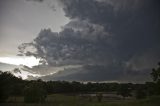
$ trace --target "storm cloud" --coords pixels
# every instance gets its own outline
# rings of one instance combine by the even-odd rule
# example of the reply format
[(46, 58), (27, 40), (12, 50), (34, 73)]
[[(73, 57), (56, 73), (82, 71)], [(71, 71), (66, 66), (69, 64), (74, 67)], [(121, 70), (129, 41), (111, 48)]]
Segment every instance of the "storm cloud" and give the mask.
[[(68, 80), (75, 80), (104, 81), (108, 80), (125, 81), (145, 81), (150, 79), (149, 73), (152, 67), (154, 67), (160, 58), (160, 21), (160, 17), (159, 6), (160, 4), (158, 0), (131, 0), (133, 1), (123, 0), (119, 1), (115, 0), (60, 0), (61, 5), (67, 17), (70, 18), (70, 22), (64, 26), (60, 32), (53, 32), (49, 29), (44, 29), (40, 31), (39, 35), (35, 38), (33, 42), (20, 45), (20, 53), (28, 56), (32, 55), (36, 57), (41, 59), (41, 64), (50, 66), (55, 67), (60, 67), (68, 65), (79, 65), (82, 67), (74, 68), (74, 72), (72, 68), (63, 70), (61, 73), (57, 73), (53, 75), (47, 77), (47, 78), (57, 80), (57, 79)], [(34, 47), (34, 50), (29, 49)]]
[(28, 1), (39, 2), (43, 2), (45, 0), (25, 0)]

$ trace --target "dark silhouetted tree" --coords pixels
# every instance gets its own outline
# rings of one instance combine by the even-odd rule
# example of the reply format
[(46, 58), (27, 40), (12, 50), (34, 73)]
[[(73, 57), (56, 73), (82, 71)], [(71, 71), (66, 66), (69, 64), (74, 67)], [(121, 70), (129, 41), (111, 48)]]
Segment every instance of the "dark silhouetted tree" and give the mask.
[[(156, 69), (154, 68), (152, 69), (151, 75), (153, 79), (153, 81), (158, 82), (160, 80), (160, 66), (158, 66), (158, 68)], [(159, 64), (160, 65), (160, 64)]]
[(14, 84), (20, 80), (22, 80), (18, 78), (11, 74), (12, 73), (6, 72), (1, 72), (0, 70), (0, 102), (5, 102), (8, 97), (10, 96), (13, 91), (13, 88)]
[(159, 61), (158, 66), (157, 68), (153, 68), (151, 74), (152, 77), (154, 82), (155, 82), (156, 86), (155, 87), (155, 91), (157, 95), (160, 95), (160, 63)]
[(131, 96), (131, 90), (132, 90), (130, 86), (128, 85), (130, 84), (121, 84), (117, 92), (117, 94), (123, 96), (124, 100), (125, 98), (126, 97)]
[(43, 82), (39, 81), (34, 81), (32, 82), (28, 85), (25, 87), (24, 92), (24, 101), (27, 103), (40, 103), (45, 102), (46, 96), (47, 98), (47, 94), (46, 89), (45, 91), (43, 84), (44, 86)]
[(135, 95), (137, 100), (138, 99), (142, 99), (146, 98), (147, 94), (147, 88), (146, 90), (144, 85), (142, 85), (136, 88), (136, 90)]

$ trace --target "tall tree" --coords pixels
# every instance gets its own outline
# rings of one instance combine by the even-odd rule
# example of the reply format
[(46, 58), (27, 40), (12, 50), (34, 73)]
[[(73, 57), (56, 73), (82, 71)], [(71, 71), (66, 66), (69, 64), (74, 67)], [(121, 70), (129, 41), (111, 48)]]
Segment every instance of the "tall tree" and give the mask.
[(156, 83), (155, 90), (156, 94), (159, 95), (160, 95), (160, 63), (159, 61), (157, 68), (153, 68), (151, 74), (152, 77), (154, 82)]
[(158, 82), (160, 79), (160, 63), (159, 61), (158, 66), (157, 68), (153, 68), (151, 74), (151, 75), (153, 79), (153, 81)]

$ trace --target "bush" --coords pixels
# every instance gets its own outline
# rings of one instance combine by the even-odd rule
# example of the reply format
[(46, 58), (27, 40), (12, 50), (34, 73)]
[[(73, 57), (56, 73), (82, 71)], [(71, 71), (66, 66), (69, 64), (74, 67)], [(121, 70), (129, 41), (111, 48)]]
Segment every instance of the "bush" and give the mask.
[(103, 97), (102, 93), (97, 93), (96, 96), (98, 100), (98, 102), (101, 102)]
[(121, 84), (118, 90), (117, 89), (117, 94), (123, 96), (124, 100), (125, 98), (126, 97), (132, 96), (131, 93), (132, 90), (130, 86), (128, 85), (130, 84)]
[(46, 96), (47, 98), (47, 93), (43, 87), (43, 86), (42, 82), (33, 82), (31, 83), (27, 86), (25, 87), (24, 92), (24, 102), (29, 103), (40, 103), (45, 102)]
[(5, 90), (5, 87), (0, 87), (0, 103), (5, 102), (9, 96), (9, 92), (8, 94), (9, 90), (7, 93), (7, 90)]
[(136, 93), (136, 98), (138, 99), (142, 99), (146, 98), (147, 95), (145, 91), (141, 90), (137, 90)]
[(9, 96), (11, 93), (13, 89), (12, 89), (14, 84), (18, 79), (19, 81), (19, 79), (11, 74), (12, 73), (6, 72), (1, 72), (0, 70), (0, 101), (1, 103), (6, 101)]

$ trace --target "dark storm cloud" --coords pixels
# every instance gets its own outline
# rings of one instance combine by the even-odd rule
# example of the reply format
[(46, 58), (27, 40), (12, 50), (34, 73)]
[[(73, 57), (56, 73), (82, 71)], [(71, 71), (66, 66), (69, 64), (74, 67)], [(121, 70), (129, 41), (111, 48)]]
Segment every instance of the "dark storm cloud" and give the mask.
[[(142, 83), (147, 80), (149, 80), (148, 78), (149, 76), (146, 71), (129, 71), (124, 73), (123, 70), (119, 70), (122, 68), (120, 67), (114, 67), (113, 65), (108, 67), (103, 65), (84, 65), (83, 67), (79, 68), (74, 68), (66, 69), (62, 70), (55, 74), (45, 76), (41, 77), (40, 78), (44, 80), (67, 80), (71, 81), (75, 80), (80, 81), (108, 81), (125, 82), (137, 82)], [(109, 69), (111, 70), (106, 70)]]
[[(86, 31), (83, 30), (81, 31), (75, 29), (75, 30), (71, 28), (64, 28), (64, 30), (59, 33), (52, 32), (50, 29), (45, 29), (40, 32), (38, 37), (31, 43), (26, 44), (28, 43), (23, 44), (20, 46), (19, 47), (20, 52), (25, 54), (26, 55), (31, 55), (42, 58), (42, 59), (46, 60), (47, 64), (51, 65), (55, 65), (55, 66), (59, 65), (80, 64), (86, 64), (87, 62), (90, 64), (94, 64), (96, 60), (97, 61), (101, 62), (105, 61), (106, 64), (107, 59), (105, 59), (103, 58), (107, 58), (109, 59), (111, 57), (106, 56), (107, 54), (110, 55), (108, 49), (110, 48), (105, 48), (105, 46), (110, 45), (104, 40), (107, 40), (106, 33), (104, 33), (100, 30), (101, 31), (91, 31), (94, 30), (93, 27), (89, 27), (85, 29)], [(27, 51), (23, 51), (29, 47), (33, 46), (36, 48), (36, 52)], [(98, 34), (101, 34), (99, 37)], [(96, 32), (97, 34), (97, 35), (95, 34)]]
[[(159, 4), (160, 4), (158, 0), (134, 0), (130, 1), (126, 0), (119, 1), (115, 0), (61, 0), (66, 16), (72, 20), (64, 26), (62, 31), (58, 33), (53, 32), (49, 29), (45, 29), (40, 32), (38, 37), (31, 43), (25, 45), (31, 45), (36, 48), (36, 52), (28, 51), (23, 52), (27, 47), (22, 46), (22, 53), (35, 56), (45, 60), (48, 65), (53, 66), (73, 65), (75, 64), (82, 65), (83, 67), (75, 69), (77, 73), (73, 73), (68, 70), (62, 71), (60, 77), (58, 73), (52, 76), (54, 80), (55, 79), (82, 80), (128, 80), (135, 81), (138, 79), (144, 80), (148, 79), (149, 75), (149, 70), (159, 61), (160, 57), (160, 29), (160, 20)], [(63, 74), (67, 72), (71, 74)]]
[[(130, 1), (124, 0), (120, 1), (114, 0), (87, 0), (89, 1), (83, 0), (70, 0), (68, 1), (62, 0), (64, 4), (64, 10), (67, 16), (73, 19), (77, 18), (81, 20), (87, 20), (92, 23), (100, 25), (104, 27), (106, 32), (112, 33), (113, 35), (112, 42), (114, 46), (115, 50), (115, 53), (117, 57), (118, 58), (127, 60), (134, 55), (142, 55), (142, 54), (151, 50), (151, 47), (153, 52), (159, 53), (160, 50), (159, 45), (160, 35), (159, 37), (160, 32), (159, 27), (160, 29), (160, 22), (159, 18), (160, 18), (159, 6), (160, 4), (158, 0), (153, 1), (151, 0), (138, 0)], [(116, 7), (116, 12), (115, 10)]]
[[(114, 11), (114, 6), (107, 2), (108, 1), (113, 2), (117, 2), (114, 0), (106, 0), (106, 4), (101, 2), (98, 2), (94, 0), (70, 0), (68, 1), (64, 0), (63, 2), (65, 6), (64, 5), (64, 10), (67, 16), (73, 19), (77, 18), (81, 20), (88, 20), (89, 22), (101, 25), (105, 28), (106, 32), (110, 32), (114, 34), (114, 38), (115, 42), (113, 42), (121, 47), (119, 47), (121, 50), (122, 46), (124, 48), (130, 49), (126, 51), (135, 52), (138, 48), (140, 48), (138, 51), (142, 48), (147, 48), (150, 46), (154, 46), (150, 44), (153, 43), (156, 45), (160, 37), (159, 36), (160, 31), (159, 29), (160, 25), (160, 21), (159, 19), (160, 15), (159, 8), (159, 2), (148, 0), (142, 0), (135, 4), (137, 4), (134, 9), (130, 8), (130, 6), (127, 6), (133, 4), (125, 0), (121, 0), (125, 2), (123, 3), (120, 1), (116, 3), (123, 6), (126, 9), (120, 8), (116, 11)], [(141, 7), (137, 7), (138, 3), (141, 3)], [(126, 50), (123, 50), (121, 51), (125, 51)], [(123, 46), (128, 46), (126, 47)]]
[(43, 2), (45, 0), (25, 0), (28, 1), (39, 2)]

